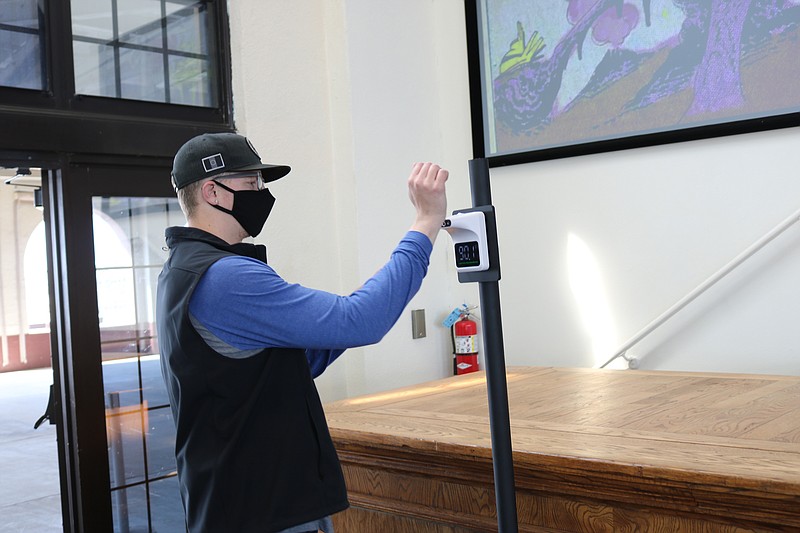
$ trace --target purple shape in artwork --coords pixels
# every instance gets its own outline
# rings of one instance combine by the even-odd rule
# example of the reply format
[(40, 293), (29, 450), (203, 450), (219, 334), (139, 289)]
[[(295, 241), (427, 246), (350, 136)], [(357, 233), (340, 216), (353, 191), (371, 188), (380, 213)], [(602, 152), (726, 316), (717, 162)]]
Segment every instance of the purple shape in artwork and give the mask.
[(715, 0), (712, 4), (712, 9), (705, 54), (696, 72), (694, 81), (695, 97), (688, 115), (711, 112), (738, 107), (744, 103), (741, 85), (740, 68), (742, 32), (750, 5), (752, 0)]
[(598, 2), (598, 0), (569, 0), (569, 4), (567, 8), (567, 18), (570, 24), (574, 25), (580, 21)]
[[(639, 22), (640, 13), (638, 8), (630, 3), (614, 2), (614, 6), (607, 9), (597, 18), (593, 25), (592, 32), (593, 40), (598, 44), (611, 44), (616, 47), (620, 46)], [(578, 24), (598, 4), (598, 0), (570, 0), (567, 10), (567, 19), (573, 25)], [(649, 2), (647, 8), (649, 14)]]
[(607, 43), (617, 47), (621, 45), (638, 23), (639, 19), (639, 11), (637, 7), (631, 4), (625, 3), (622, 8), (622, 14), (618, 17), (618, 9), (613, 7), (604, 12), (595, 23), (592, 29), (592, 38), (597, 44), (602, 45)]

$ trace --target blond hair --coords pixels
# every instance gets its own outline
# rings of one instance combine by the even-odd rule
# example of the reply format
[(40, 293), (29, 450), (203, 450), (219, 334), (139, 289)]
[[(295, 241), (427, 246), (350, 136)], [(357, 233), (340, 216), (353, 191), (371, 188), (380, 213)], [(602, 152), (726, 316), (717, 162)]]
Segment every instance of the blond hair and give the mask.
[(199, 192), (202, 187), (202, 183), (208, 180), (201, 180), (190, 183), (177, 191), (177, 197), (182, 210), (187, 219), (192, 218), (195, 214), (198, 203)]

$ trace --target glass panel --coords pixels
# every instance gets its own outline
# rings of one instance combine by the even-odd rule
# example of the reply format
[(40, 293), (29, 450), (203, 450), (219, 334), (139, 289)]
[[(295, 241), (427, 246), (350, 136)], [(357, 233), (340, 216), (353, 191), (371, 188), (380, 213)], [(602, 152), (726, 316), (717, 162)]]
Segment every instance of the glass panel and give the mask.
[[(162, 377), (160, 365), (160, 359), (157, 355), (150, 358), (142, 356), (141, 360), (142, 387), (143, 399), (154, 409), (170, 405), (167, 393), (165, 384)], [(173, 445), (174, 443), (174, 434), (173, 436)]]
[(104, 344), (114, 341), (114, 348), (110, 350), (107, 345), (105, 351), (123, 353), (135, 351), (135, 345), (123, 342), (132, 337), (131, 325), (135, 323), (135, 307), (131, 305), (135, 296), (132, 269), (111, 269), (109, 270), (98, 270), (96, 274), (98, 290), (102, 287), (102, 292), (98, 293), (99, 322)]
[(18, 26), (38, 29), (38, 25), (39, 8), (37, 0), (0, 0), (0, 23), (5, 24), (10, 24)]
[(75, 65), (74, 69), (76, 92), (80, 94), (87, 94), (113, 97), (116, 93), (116, 76), (114, 56), (114, 49), (110, 46), (99, 44), (74, 41), (73, 46), (73, 53)]
[(128, 0), (117, 0), (119, 35), (120, 41), (157, 47), (162, 48), (163, 36), (161, 20), (161, 2), (156, 1)]
[(87, 37), (105, 41), (109, 41), (113, 39), (114, 33), (113, 28), (112, 5), (112, 0), (71, 0), (70, 6), (73, 36)]
[(148, 499), (145, 485), (138, 485), (112, 491), (112, 509), (114, 532), (155, 532), (160, 530), (150, 529), (148, 521)]
[(179, 494), (178, 480), (176, 476), (172, 476), (167, 478), (152, 482), (150, 486), (150, 498), (152, 531), (157, 532), (178, 532), (185, 531), (186, 528), (182, 513), (175, 513), (175, 509), (182, 509), (182, 505)]
[(210, 107), (214, 105), (212, 95), (209, 90), (209, 82), (208, 61), (178, 56), (170, 56), (169, 63), (171, 86), (171, 99), (174, 103)]
[[(98, 304), (109, 460), (115, 531), (179, 531), (183, 529), (183, 511), (177, 484), (174, 452), (175, 432), (167, 395), (161, 374), (155, 326), (155, 294), (158, 275), (167, 256), (164, 250), (164, 228), (169, 225), (181, 225), (185, 223), (176, 199), (107, 197), (94, 197), (93, 223)], [(167, 524), (181, 524), (178, 528), (169, 528)]]
[[(184, 225), (186, 221), (185, 217), (179, 206), (179, 205), (176, 199), (172, 204), (168, 205), (168, 209), (165, 210), (167, 223), (159, 232), (157, 237), (153, 237), (160, 250), (162, 250), (163, 254), (161, 262), (165, 261), (168, 253), (165, 245), (164, 228), (172, 226), (177, 226)], [(154, 216), (151, 212), (150, 217)]]
[(168, 39), (168, 46), (172, 50), (197, 54), (207, 54), (209, 49), (208, 45), (206, 28), (208, 23), (208, 17), (205, 6), (201, 5), (185, 8), (177, 4), (167, 3), (168, 9), (172, 8), (174, 14), (167, 17)]
[(166, 102), (164, 75), (163, 54), (131, 49), (120, 49), (120, 58), (121, 98), (146, 101)]
[(45, 89), (44, 61), (43, 40), (43, 18), (38, 0), (0, 0), (0, 52), (0, 85), (4, 86), (40, 90)]
[(155, 290), (159, 273), (161, 268), (160, 264), (156, 267), (138, 268), (134, 270), (134, 289), (136, 301), (136, 328), (134, 332), (136, 343), (136, 352), (141, 355), (156, 353), (155, 332), (154, 328), (155, 318), (154, 312), (156, 295)]
[(208, 6), (211, 0), (183, 3), (173, 1), (109, 0), (73, 0), (72, 21), (75, 66), (76, 92), (81, 94), (209, 107), (217, 106), (215, 75), (216, 71), (216, 47), (212, 46), (214, 21)]
[(149, 477), (162, 477), (176, 472), (175, 445), (175, 430), (171, 410), (167, 408), (150, 410), (148, 436), (149, 445), (147, 450), (148, 466)]
[(106, 409), (112, 409), (118, 407), (126, 408), (138, 406), (141, 402), (137, 361), (135, 357), (122, 360), (118, 359), (104, 363), (103, 372), (105, 405)]
[(144, 198), (129, 198), (129, 206), (131, 217), (131, 230), (132, 250), (135, 263), (143, 266), (156, 267), (160, 271), (161, 266), (168, 256), (164, 241), (164, 231), (166, 227), (174, 225), (183, 225), (185, 220), (180, 209), (164, 209), (159, 206), (152, 208), (152, 199)]
[(123, 400), (119, 397), (125, 392), (131, 393), (135, 391), (108, 392), (106, 401), (111, 406), (107, 408), (106, 427), (108, 442), (111, 488), (117, 488), (144, 481), (145, 477), (144, 451), (143, 444), (143, 426), (146, 422), (147, 415), (146, 406), (142, 404), (133, 407), (121, 406)]
[[(142, 341), (148, 337), (152, 337), (155, 333), (152, 327), (155, 319), (154, 312), (156, 295), (155, 290), (157, 278), (161, 268), (160, 264), (155, 267), (146, 267), (134, 269), (134, 289), (136, 300), (136, 322), (137, 326), (136, 330), (137, 340)], [(139, 342), (137, 350), (140, 354), (145, 349), (145, 353), (149, 353), (148, 346), (146, 342)]]

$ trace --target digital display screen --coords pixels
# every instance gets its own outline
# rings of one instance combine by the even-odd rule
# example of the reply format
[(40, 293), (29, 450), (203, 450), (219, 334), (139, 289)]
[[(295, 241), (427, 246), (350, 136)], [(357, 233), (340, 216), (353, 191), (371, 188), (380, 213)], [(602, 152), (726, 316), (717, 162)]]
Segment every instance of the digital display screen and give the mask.
[(456, 268), (479, 266), (480, 262), (479, 247), (477, 241), (472, 241), (468, 242), (454, 243)]

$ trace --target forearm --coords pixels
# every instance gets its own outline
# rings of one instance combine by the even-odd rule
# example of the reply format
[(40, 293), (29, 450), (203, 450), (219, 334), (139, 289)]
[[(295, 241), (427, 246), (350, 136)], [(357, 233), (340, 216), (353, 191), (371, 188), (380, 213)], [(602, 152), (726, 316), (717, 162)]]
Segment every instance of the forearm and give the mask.
[(296, 332), (286, 332), (304, 341), (307, 348), (346, 348), (377, 343), (391, 329), (410, 300), (417, 292), (426, 273), (430, 251), (422, 235), (416, 235), (412, 240), (404, 239), (394, 251), (390, 260), (357, 290), (348, 296), (339, 296), (312, 294), (308, 304), (317, 309), (314, 313), (317, 317), (312, 333), (299, 328)]

